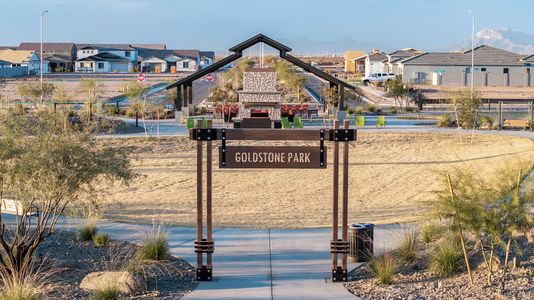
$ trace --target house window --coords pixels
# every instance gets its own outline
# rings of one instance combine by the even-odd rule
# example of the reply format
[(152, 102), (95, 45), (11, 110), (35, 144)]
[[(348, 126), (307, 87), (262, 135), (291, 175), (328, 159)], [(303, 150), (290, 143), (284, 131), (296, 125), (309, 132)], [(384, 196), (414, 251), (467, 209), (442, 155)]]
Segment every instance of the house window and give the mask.
[(80, 63), (80, 68), (84, 68), (84, 63), (82, 63), (84, 62)]
[(100, 69), (104, 69), (104, 63), (103, 62), (99, 62), (98, 64), (98, 68)]
[(93, 62), (89, 63), (89, 67), (92, 68), (93, 68), (93, 63), (91, 63)]
[(131, 55), (130, 51), (125, 51), (125, 56), (128, 57)]
[(467, 74), (471, 73), (471, 68), (470, 67), (466, 67), (465, 69), (465, 73)]
[(184, 69), (188, 69), (189, 67), (189, 62), (183, 62), (183, 67)]
[(481, 68), (481, 72), (485, 72), (488, 70), (485, 68)]
[(503, 74), (509, 74), (509, 68), (503, 68)]

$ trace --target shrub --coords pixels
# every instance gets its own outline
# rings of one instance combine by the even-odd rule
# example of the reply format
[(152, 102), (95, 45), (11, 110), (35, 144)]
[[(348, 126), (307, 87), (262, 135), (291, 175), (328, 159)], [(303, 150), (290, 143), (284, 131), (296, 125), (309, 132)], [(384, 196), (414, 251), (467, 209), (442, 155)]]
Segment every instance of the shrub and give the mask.
[(136, 256), (137, 260), (152, 260), (156, 261), (165, 259), (169, 253), (169, 247), (167, 237), (167, 235), (160, 226), (155, 226), (148, 229), (143, 233), (141, 244), (137, 251), (137, 255)]
[(394, 107), (393, 107), (389, 109), (389, 112), (392, 114), (396, 114), (397, 113), (397, 109)]
[(421, 233), (422, 241), (425, 243), (430, 243), (434, 242), (442, 237), (446, 229), (445, 227), (439, 224), (435, 223), (428, 223), (423, 226), (422, 227)]
[(398, 263), (397, 259), (388, 252), (386, 252), (382, 255), (373, 257), (369, 265), (371, 273), (374, 275), (381, 284), (391, 284), (393, 280), (393, 277), (397, 271), (399, 263)]
[(440, 127), (452, 127), (453, 125), (453, 121), (450, 115), (445, 114), (440, 116), (437, 122), (437, 126)]
[(30, 284), (25, 282), (21, 283), (17, 283), (10, 282), (10, 283), (5, 285), (1, 294), (0, 292), (0, 300), (39, 300), (39, 294), (37, 290), (34, 286)]
[(106, 233), (95, 233), (92, 238), (93, 242), (96, 247), (104, 247), (108, 245), (109, 241), (109, 235)]
[(355, 107), (354, 113), (357, 114), (362, 114), (363, 113), (362, 108), (358, 107), (356, 109)]
[(97, 290), (92, 296), (91, 299), (94, 300), (114, 300), (119, 299), (120, 292), (117, 286), (110, 284)]
[(455, 235), (449, 234), (440, 240), (433, 250), (430, 257), (430, 271), (431, 271), (437, 274), (441, 277), (447, 277), (455, 273), (465, 270), (465, 262), (459, 238)]
[(480, 122), (481, 126), (483, 124), (488, 124), (490, 129), (491, 127), (492, 129), (494, 121), (491, 117), (487, 116), (486, 117), (485, 115), (480, 117)]
[(402, 233), (401, 240), (396, 252), (400, 260), (405, 263), (412, 263), (416, 261), (417, 255), (417, 250), (419, 242), (419, 232), (415, 229), (404, 229)]
[(97, 232), (99, 230), (98, 229), (95, 223), (89, 222), (89, 223), (78, 228), (76, 237), (78, 241), (88, 241), (93, 240), (93, 238)]
[(367, 107), (367, 111), (373, 113), (376, 111), (376, 106), (372, 104), (369, 104)]

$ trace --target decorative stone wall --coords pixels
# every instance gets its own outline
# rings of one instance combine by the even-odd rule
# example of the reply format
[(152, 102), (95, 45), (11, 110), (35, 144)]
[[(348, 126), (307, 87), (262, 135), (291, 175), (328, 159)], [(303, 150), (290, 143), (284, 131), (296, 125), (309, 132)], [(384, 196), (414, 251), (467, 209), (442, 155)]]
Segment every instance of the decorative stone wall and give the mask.
[(243, 83), (243, 91), (248, 92), (277, 92), (276, 86), (277, 82), (276, 72), (272, 69), (251, 69), (244, 72)]
[(266, 93), (244, 92), (239, 92), (239, 101), (244, 102), (280, 102), (281, 100), (281, 94), (276, 92), (277, 93)]

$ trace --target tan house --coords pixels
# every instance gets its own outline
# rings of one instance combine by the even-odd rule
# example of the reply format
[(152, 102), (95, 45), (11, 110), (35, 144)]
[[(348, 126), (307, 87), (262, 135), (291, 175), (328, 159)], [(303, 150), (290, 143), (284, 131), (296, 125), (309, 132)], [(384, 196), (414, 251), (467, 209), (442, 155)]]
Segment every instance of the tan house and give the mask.
[(361, 50), (347, 50), (344, 55), (344, 71), (348, 73), (357, 73), (356, 65), (354, 61), (355, 58), (361, 57), (365, 55), (365, 52)]
[[(38, 74), (40, 70), (40, 59), (38, 55), (35, 51), (17, 50), (5, 49), (7, 50), (0, 50), (0, 60), (10, 63), (8, 67), (27, 67), (27, 72), (26, 70), (27, 75)], [(43, 70), (47, 71), (48, 67), (46, 60), (43, 63)]]
[(472, 76), (474, 76), (473, 81), (475, 86), (534, 86), (532, 75), (534, 71), (534, 55), (526, 56), (500, 49), (485, 45), (482, 45), (475, 48), (474, 53), (474, 70), (471, 70), (471, 50), (459, 52), (430, 52), (421, 54), (404, 60), (399, 64), (401, 69), (403, 82), (416, 84), (427, 83), (434, 85), (453, 86), (466, 86), (470, 85)]

